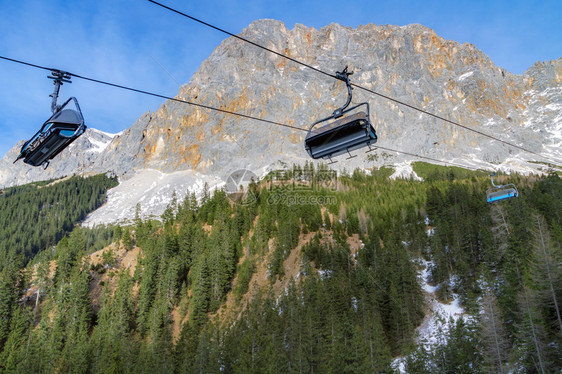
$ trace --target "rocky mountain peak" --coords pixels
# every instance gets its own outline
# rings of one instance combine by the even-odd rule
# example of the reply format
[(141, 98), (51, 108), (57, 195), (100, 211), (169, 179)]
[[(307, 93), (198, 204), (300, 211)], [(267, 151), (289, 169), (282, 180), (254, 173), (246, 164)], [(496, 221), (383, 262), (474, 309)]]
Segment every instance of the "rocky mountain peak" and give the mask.
[[(561, 59), (534, 64), (524, 75), (512, 74), (497, 66), (474, 45), (444, 39), (427, 27), (417, 24), (401, 26), (368, 24), (354, 28), (331, 24), (318, 30), (298, 24), (289, 30), (282, 22), (274, 20), (258, 20), (249, 25), (240, 35), (259, 44), (331, 74), (347, 66), (353, 71), (352, 82), (417, 107), (552, 157), (561, 158), (560, 144)], [(62, 153), (58, 163), (53, 163), (47, 173), (30, 171), (28, 165), (1, 165), (3, 184), (23, 183), (34, 179), (85, 171), (113, 171), (125, 177), (140, 169), (155, 169), (164, 172), (191, 170), (208, 175), (220, 176), (237, 168), (262, 169), (277, 161), (302, 163), (309, 158), (303, 147), (304, 131), (293, 130), (168, 100), (155, 113), (146, 113), (94, 157), (85, 158), (70, 149)], [(346, 100), (345, 84), (232, 37), (224, 40), (201, 66), (188, 83), (181, 86), (176, 98), (306, 129), (315, 121), (328, 115)], [(355, 88), (353, 103), (368, 101), (381, 146), (468, 165), (492, 168), (504, 163), (508, 169), (531, 170), (534, 157)], [(336, 164), (338, 168), (370, 167), (405, 161), (412, 158), (380, 152), (373, 160), (364, 156)], [(75, 147), (83, 146), (77, 140)]]
[(524, 74), (532, 79), (532, 84), (534, 89), (542, 91), (550, 87), (554, 87), (559, 86), (562, 82), (562, 57), (556, 60), (543, 62), (539, 61), (532, 65)]

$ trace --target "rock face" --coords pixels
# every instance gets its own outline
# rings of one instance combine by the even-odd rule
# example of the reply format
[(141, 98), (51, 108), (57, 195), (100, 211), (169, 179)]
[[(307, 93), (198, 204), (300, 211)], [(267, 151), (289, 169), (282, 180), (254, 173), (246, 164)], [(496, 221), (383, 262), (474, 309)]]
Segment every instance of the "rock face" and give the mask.
[[(297, 25), (290, 31), (279, 21), (261, 20), (253, 23), (240, 34), (245, 38), (330, 73), (348, 66), (353, 71), (352, 82), (404, 102), (552, 158), (562, 161), (562, 58), (548, 62), (538, 62), (522, 75), (515, 75), (497, 66), (472, 44), (461, 44), (438, 37), (432, 30), (420, 25), (394, 26), (365, 25), (354, 29), (332, 24), (319, 30)], [(10, 165), (21, 144), (17, 145), (0, 162), (0, 185), (11, 185), (73, 173), (113, 171), (126, 178), (136, 170), (153, 169), (168, 173), (180, 170), (192, 170), (205, 175), (221, 176), (240, 168), (259, 170), (277, 161), (302, 163), (309, 158), (303, 147), (304, 132), (229, 115), (168, 100), (155, 113), (146, 113), (131, 127), (112, 139), (109, 145), (99, 153), (87, 149), (96, 145), (86, 135), (77, 140), (72, 148), (64, 151), (45, 173), (22, 164)], [(228, 38), (221, 43), (193, 76), (189, 83), (181, 87), (177, 98), (307, 129), (313, 122), (330, 114), (346, 100), (345, 84), (236, 39)], [(471, 166), (489, 167), (503, 163), (513, 168), (530, 166), (525, 162), (539, 158), (412, 110), (356, 88), (353, 92), (353, 103), (369, 102), (373, 121), (381, 146)], [(348, 169), (401, 162), (413, 157), (380, 153), (376, 160), (370, 160), (359, 150), (359, 157), (346, 161), (343, 156), (335, 166)]]

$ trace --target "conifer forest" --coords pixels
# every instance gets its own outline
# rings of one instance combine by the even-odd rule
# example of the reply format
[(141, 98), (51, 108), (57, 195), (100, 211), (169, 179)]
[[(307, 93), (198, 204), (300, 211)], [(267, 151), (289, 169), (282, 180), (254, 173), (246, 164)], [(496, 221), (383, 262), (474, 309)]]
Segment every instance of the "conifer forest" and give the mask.
[[(490, 182), (489, 173), (419, 163), (413, 169), (424, 180), (390, 179), (392, 168), (348, 172), (326, 180), (326, 166), (294, 166), (283, 180), (272, 175), (250, 184), (248, 192), (234, 199), (221, 189), (172, 200), (162, 217), (143, 218), (138, 214), (130, 224), (82, 227), (79, 222), (105, 202), (107, 190), (118, 183), (116, 179), (101, 175), (37, 183), (0, 190), (0, 373), (399, 373), (398, 362), (406, 373), (558, 373), (562, 371), (562, 181), (559, 175), (501, 175), (502, 182), (515, 184), (520, 197), (490, 204), (485, 201)], [(432, 312), (427, 292), (422, 285), (422, 273), (442, 304), (457, 300), (465, 313), (443, 323), (437, 339), (425, 339), (419, 328)]]

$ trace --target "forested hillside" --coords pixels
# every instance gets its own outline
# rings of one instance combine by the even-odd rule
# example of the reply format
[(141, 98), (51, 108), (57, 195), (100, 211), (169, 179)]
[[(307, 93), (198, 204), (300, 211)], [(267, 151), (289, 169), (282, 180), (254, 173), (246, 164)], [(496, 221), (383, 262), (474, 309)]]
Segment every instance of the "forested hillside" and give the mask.
[(84, 218), (90, 212), (98, 208), (105, 202), (107, 189), (117, 185), (117, 178), (108, 178), (102, 174), (88, 178), (72, 177), (65, 180), (40, 182), (32, 183), (27, 185), (0, 190), (0, 259), (0, 270), (4, 268), (7, 263), (18, 258), (26, 262), (41, 250), (58, 243), (61, 238), (72, 230), (75, 224)]
[[(504, 181), (517, 184), (521, 197), (488, 206), (485, 193), (490, 181), (486, 174), (419, 163), (413, 168), (426, 181), (390, 180), (391, 168), (326, 179), (326, 169), (296, 168), (279, 178), (274, 175), (251, 187), (245, 198), (233, 203), (223, 190), (205, 194), (199, 201), (193, 195), (180, 202), (173, 200), (160, 221), (136, 221), (133, 226), (115, 229), (114, 243), (93, 254), (87, 245), (87, 230), (77, 229), (58, 243), (55, 250), (20, 272), (5, 267), (0, 276), (0, 292), (13, 302), (3, 303), (0, 337), (0, 369), (5, 372), (188, 372), (209, 373), (318, 372), (322, 373), (395, 372), (393, 360), (400, 355), (409, 373), (558, 372), (562, 367), (559, 356), (562, 333), (559, 305), (562, 298), (561, 244), (562, 180), (555, 174), (544, 177), (512, 175)], [(430, 276), (442, 303), (458, 296), (468, 315), (451, 324), (438, 341), (420, 341), (416, 331), (428, 310), (424, 291), (419, 284), (423, 263), (428, 263)]]

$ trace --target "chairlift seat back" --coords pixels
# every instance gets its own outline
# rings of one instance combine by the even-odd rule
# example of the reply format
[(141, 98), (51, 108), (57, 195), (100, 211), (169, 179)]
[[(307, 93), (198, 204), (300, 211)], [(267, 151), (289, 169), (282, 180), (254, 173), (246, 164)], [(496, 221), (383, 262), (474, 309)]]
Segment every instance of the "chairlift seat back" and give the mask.
[[(24, 162), (33, 166), (40, 166), (52, 159), (68, 146), (76, 139), (83, 134), (86, 128), (82, 114), (75, 98), (69, 98), (65, 104), (46, 121), (38, 132), (28, 141), (22, 146), (20, 154), (17, 159), (24, 158)], [(76, 110), (70, 109), (62, 109), (67, 105), (70, 100), (74, 100), (76, 106)]]
[(491, 189), (487, 191), (487, 202), (490, 203), (507, 199), (518, 197), (518, 192), (516, 188), (514, 187), (509, 187), (507, 188), (495, 189)]
[[(336, 120), (329, 124), (314, 130), (309, 131), (305, 139), (305, 148), (313, 159), (325, 158), (326, 159), (366, 146), (376, 143), (377, 137), (374, 129), (370, 121), (367, 113), (362, 111)], [(326, 121), (332, 118), (328, 118), (317, 123)]]

